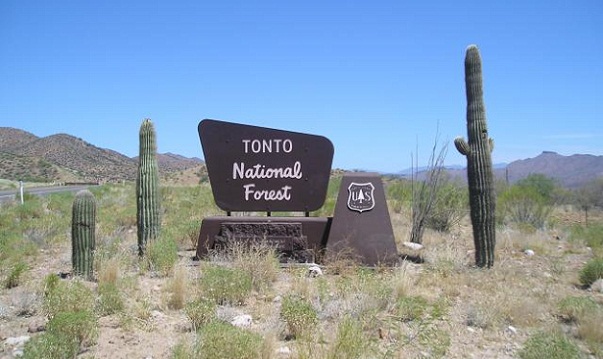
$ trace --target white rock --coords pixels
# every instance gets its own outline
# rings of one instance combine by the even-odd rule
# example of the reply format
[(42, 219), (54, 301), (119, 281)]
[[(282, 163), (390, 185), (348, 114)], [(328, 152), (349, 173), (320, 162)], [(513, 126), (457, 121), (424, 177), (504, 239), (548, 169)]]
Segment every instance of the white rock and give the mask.
[(14, 350), (13, 349), (12, 355), (15, 357), (21, 357), (25, 354), (24, 353), (23, 349), (18, 348)]
[(421, 244), (412, 242), (404, 242), (403, 244), (404, 246), (413, 250), (420, 250), (424, 248), (425, 247)]
[(528, 256), (534, 256), (535, 254), (535, 252), (534, 251), (530, 249), (526, 249), (524, 252), (525, 255)]
[(238, 327), (243, 328), (251, 326), (252, 322), (252, 318), (250, 315), (244, 314), (243, 315), (239, 315), (233, 318), (230, 323), (234, 326)]
[(274, 303), (280, 303), (282, 301), (282, 297), (279, 295), (278, 295), (274, 297), (272, 301)]
[(591, 284), (590, 289), (594, 292), (603, 293), (603, 279), (599, 279), (597, 280)]
[(517, 330), (516, 328), (512, 326), (508, 326), (507, 331), (509, 333), (514, 335), (517, 334)]
[(313, 277), (311, 278), (322, 276), (323, 274), (323, 273), (321, 269), (318, 265), (313, 265), (308, 268), (308, 277)]
[(165, 317), (165, 314), (157, 310), (153, 310), (152, 312), (151, 310), (151, 317), (156, 318), (154, 319), (158, 319), (160, 318)]
[(27, 342), (30, 340), (30, 336), (22, 336), (18, 337), (10, 337), (5, 340), (5, 342), (7, 345), (16, 346), (22, 346)]
[(291, 350), (290, 348), (285, 346), (286, 347), (281, 347), (277, 349), (277, 354), (282, 354), (287, 355), (291, 354)]

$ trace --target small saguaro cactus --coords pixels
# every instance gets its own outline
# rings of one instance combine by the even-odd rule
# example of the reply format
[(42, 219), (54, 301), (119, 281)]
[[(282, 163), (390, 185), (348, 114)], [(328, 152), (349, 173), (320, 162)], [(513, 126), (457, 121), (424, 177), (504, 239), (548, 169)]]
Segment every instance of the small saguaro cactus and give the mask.
[(92, 280), (93, 274), (93, 268), (95, 245), (96, 207), (96, 203), (94, 195), (88, 190), (82, 190), (77, 193), (74, 200), (72, 208), (72, 262), (74, 274), (85, 277)]
[(139, 160), (136, 191), (137, 199), (137, 229), (139, 256), (143, 255), (148, 242), (158, 238), (160, 229), (160, 212), (159, 181), (158, 168), (156, 156), (156, 138), (154, 126), (150, 119), (145, 119), (141, 124), (139, 136)]
[(493, 147), (493, 141), (488, 135), (482, 84), (482, 67), (480, 54), (477, 46), (471, 45), (466, 49), (465, 64), (465, 75), (467, 106), (467, 121), (468, 143), (461, 137), (457, 137), (454, 142), (457, 150), (467, 158), (467, 168), (470, 202), (470, 213), (474, 236), (476, 266), (490, 268), (494, 264), (495, 236), (495, 205), (496, 199), (493, 184), (493, 176), (491, 154)]

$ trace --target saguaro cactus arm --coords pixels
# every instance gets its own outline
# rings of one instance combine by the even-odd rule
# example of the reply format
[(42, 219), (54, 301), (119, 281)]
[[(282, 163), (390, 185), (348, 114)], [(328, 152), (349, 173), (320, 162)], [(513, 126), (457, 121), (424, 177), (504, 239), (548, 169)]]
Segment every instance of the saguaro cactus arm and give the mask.
[(455, 146), (459, 153), (466, 156), (470, 154), (471, 150), (468, 144), (465, 140), (465, 139), (461, 137), (457, 137), (454, 141)]

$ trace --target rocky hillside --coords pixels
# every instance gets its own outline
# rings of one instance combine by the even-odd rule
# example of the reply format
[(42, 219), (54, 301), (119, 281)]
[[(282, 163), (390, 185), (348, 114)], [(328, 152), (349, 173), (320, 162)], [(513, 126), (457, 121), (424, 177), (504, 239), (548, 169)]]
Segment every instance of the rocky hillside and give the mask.
[[(46, 182), (82, 181), (89, 182), (114, 182), (135, 180), (137, 168), (137, 158), (131, 158), (112, 150), (97, 147), (79, 138), (66, 134), (57, 134), (40, 138), (28, 132), (12, 128), (0, 127), (0, 178), (15, 180), (23, 179), (27, 181)], [(158, 154), (158, 163), (161, 174), (166, 176), (175, 171), (182, 171), (203, 163), (200, 159), (191, 159), (172, 154)]]
[(597, 178), (603, 177), (603, 156), (598, 156), (583, 154), (577, 154), (569, 156), (565, 156), (549, 151), (545, 151), (535, 158), (531, 158), (515, 161), (509, 164), (505, 170), (510, 182), (514, 182), (533, 173), (538, 173), (557, 180), (562, 186), (570, 188), (577, 188)]

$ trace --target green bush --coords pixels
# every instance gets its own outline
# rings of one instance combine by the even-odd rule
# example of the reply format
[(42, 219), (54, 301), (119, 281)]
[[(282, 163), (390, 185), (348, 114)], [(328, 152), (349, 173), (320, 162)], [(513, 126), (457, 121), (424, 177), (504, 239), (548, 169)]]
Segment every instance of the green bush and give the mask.
[(82, 346), (88, 346), (94, 344), (98, 337), (98, 323), (96, 318), (91, 311), (80, 311), (76, 312), (62, 312), (58, 313), (48, 322), (46, 332), (33, 338), (25, 344), (23, 358), (30, 359), (44, 359), (48, 358), (67, 359), (75, 358)]
[(17, 263), (13, 264), (11, 268), (7, 277), (4, 282), (4, 287), (8, 289), (13, 288), (19, 286), (21, 279), (22, 274), (28, 270), (28, 267), (26, 263), (20, 260)]
[(172, 271), (178, 259), (178, 246), (171, 236), (169, 236), (164, 233), (156, 240), (148, 242), (145, 253), (146, 263), (150, 270), (160, 274), (166, 276)]
[(79, 346), (73, 339), (63, 335), (46, 332), (40, 335), (34, 337), (25, 344), (22, 359), (45, 359), (49, 358), (56, 359), (71, 359), (75, 358), (79, 351)]
[(585, 286), (589, 286), (593, 284), (597, 279), (603, 279), (603, 257), (599, 258), (594, 258), (588, 261), (585, 265), (580, 271), (579, 275), (580, 283)]
[(73, 312), (90, 311), (94, 310), (95, 300), (93, 292), (80, 281), (62, 281), (55, 275), (46, 276), (45, 285), (44, 311), (50, 320), (58, 314), (62, 312)]
[(535, 229), (543, 228), (547, 223), (553, 208), (551, 202), (540, 195), (538, 191), (532, 188), (514, 185), (509, 188), (500, 195), (498, 199), (498, 220), (503, 223), (506, 222), (532, 227)]
[(204, 325), (213, 321), (216, 317), (216, 303), (209, 299), (205, 298), (201, 298), (189, 303), (185, 307), (185, 312), (192, 324), (193, 330), (197, 331)]
[(310, 302), (297, 296), (289, 295), (284, 297), (282, 303), (280, 317), (284, 320), (288, 327), (289, 335), (295, 338), (306, 335), (315, 327), (318, 322), (318, 317), (317, 312)]
[(570, 237), (571, 240), (576, 240), (583, 241), (585, 245), (591, 248), (595, 251), (599, 251), (603, 250), (603, 225), (597, 224), (598, 225), (578, 226), (574, 226), (571, 228)]
[(447, 232), (451, 230), (453, 226), (458, 224), (468, 212), (468, 191), (461, 188), (460, 184), (446, 180), (441, 186), (437, 188), (436, 199), (430, 211), (426, 217), (426, 227), (442, 232)]
[(244, 303), (246, 298), (252, 289), (252, 280), (249, 274), (239, 269), (213, 265), (204, 266), (200, 280), (200, 285), (201, 295), (211, 300), (220, 305), (224, 304), (241, 305)]
[(231, 325), (220, 321), (214, 321), (201, 328), (194, 351), (194, 357), (200, 359), (252, 359), (261, 358), (263, 344), (263, 340), (260, 335)]
[(370, 357), (374, 349), (369, 337), (363, 333), (362, 322), (349, 316), (347, 316), (339, 322), (335, 339), (331, 345), (326, 356), (329, 359), (357, 359)]
[(120, 291), (116, 283), (112, 282), (103, 282), (98, 284), (98, 294), (97, 309), (98, 313), (102, 316), (109, 315), (123, 311), (125, 305), (124, 300)]
[(559, 312), (562, 317), (569, 321), (577, 321), (597, 311), (598, 306), (596, 302), (591, 298), (587, 297), (579, 297), (571, 296), (563, 299), (559, 302), (558, 307)]
[(396, 303), (395, 308), (393, 313), (399, 320), (404, 321), (411, 321), (416, 320), (421, 318), (425, 312), (428, 306), (427, 300), (422, 297), (418, 296), (409, 296), (407, 297), (401, 297)]
[(88, 310), (81, 310), (83, 311), (71, 312), (62, 312), (58, 313), (48, 322), (47, 327), (48, 334), (63, 335), (75, 341), (78, 346), (88, 346), (95, 343), (98, 337), (98, 322), (96, 317), (92, 311)]
[(518, 354), (521, 359), (541, 359), (545, 358), (550, 359), (578, 359), (583, 358), (577, 345), (561, 334), (557, 333), (546, 333), (542, 332), (533, 335), (524, 343), (523, 347)]

